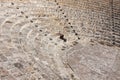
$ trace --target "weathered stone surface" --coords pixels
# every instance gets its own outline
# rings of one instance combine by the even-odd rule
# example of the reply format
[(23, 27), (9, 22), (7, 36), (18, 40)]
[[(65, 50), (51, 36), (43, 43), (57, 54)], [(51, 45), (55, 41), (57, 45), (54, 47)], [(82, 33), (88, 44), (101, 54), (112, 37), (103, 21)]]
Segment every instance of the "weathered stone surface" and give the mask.
[(119, 72), (118, 74), (119, 70), (120, 65), (117, 63), (115, 62), (118, 62), (117, 57), (119, 57), (120, 53), (120, 51), (114, 48), (109, 47), (97, 44), (95, 45), (89, 45), (91, 44), (84, 45), (80, 44), (76, 46), (69, 50), (66, 54), (66, 57), (65, 55), (63, 59), (68, 65), (69, 63), (69, 65), (71, 69), (74, 73), (76, 75), (82, 80), (118, 80), (120, 79), (120, 75)]
[(120, 0), (0, 0), (0, 80), (120, 80), (120, 49), (120, 20)]

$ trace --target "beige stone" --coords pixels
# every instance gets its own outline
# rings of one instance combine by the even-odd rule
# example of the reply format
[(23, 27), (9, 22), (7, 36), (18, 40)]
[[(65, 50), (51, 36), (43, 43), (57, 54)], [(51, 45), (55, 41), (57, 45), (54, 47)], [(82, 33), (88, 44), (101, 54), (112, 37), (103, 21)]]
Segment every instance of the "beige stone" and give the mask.
[(120, 51), (120, 11), (120, 0), (0, 0), (0, 80), (120, 80)]

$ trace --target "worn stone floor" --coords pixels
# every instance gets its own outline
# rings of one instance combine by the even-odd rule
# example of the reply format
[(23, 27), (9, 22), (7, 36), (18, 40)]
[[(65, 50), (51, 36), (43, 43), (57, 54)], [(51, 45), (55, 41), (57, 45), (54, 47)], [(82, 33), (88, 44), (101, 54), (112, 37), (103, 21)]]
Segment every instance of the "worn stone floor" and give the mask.
[(120, 36), (120, 0), (0, 0), (0, 80), (120, 80), (120, 40), (119, 42)]

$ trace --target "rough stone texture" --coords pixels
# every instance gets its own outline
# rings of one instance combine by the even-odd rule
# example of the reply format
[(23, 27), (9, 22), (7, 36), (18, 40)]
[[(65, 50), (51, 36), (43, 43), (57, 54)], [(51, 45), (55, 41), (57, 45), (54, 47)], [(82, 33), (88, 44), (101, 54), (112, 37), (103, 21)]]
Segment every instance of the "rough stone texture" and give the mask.
[(120, 80), (120, 0), (0, 0), (0, 80)]
[(120, 73), (119, 67), (120, 69), (119, 60), (120, 54), (119, 50), (118, 50), (114, 48), (109, 47), (97, 44), (93, 45), (89, 44), (85, 45), (79, 44), (77, 45), (68, 51), (67, 50), (66, 55), (62, 56), (64, 58), (62, 59), (65, 64), (69, 66), (74, 73), (74, 75), (78, 76), (80, 80), (118, 80), (120, 79), (120, 75), (119, 71)]

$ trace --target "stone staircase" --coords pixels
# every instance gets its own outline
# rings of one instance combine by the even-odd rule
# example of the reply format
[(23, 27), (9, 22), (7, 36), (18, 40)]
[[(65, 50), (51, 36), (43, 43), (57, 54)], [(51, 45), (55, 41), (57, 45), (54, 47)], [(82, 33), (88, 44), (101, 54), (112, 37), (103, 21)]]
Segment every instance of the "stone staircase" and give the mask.
[[(0, 80), (92, 80), (92, 77), (91, 79), (83, 77), (83, 78), (79, 75), (78, 71), (76, 71), (79, 67), (73, 70), (74, 66), (74, 65), (71, 60), (72, 60), (71, 55), (70, 58), (70, 62), (65, 60), (69, 60), (69, 57), (61, 58), (65, 56), (66, 56), (66, 52), (70, 50), (72, 47), (73, 51), (77, 51), (73, 47), (78, 44), (81, 45), (94, 44), (98, 46), (98, 42), (99, 43), (105, 46), (109, 49), (113, 48), (120, 47), (120, 43), (119, 39), (120, 33), (119, 29), (120, 25), (120, 0), (110, 0), (112, 1), (106, 0), (0, 0)], [(90, 65), (86, 60), (84, 65), (90, 66), (90, 67), (89, 71), (94, 69), (98, 70), (100, 69), (95, 68), (91, 68), (92, 63)], [(106, 65), (101, 63), (101, 60), (104, 60), (104, 59), (97, 57), (101, 59), (96, 62), (103, 64), (101, 65)], [(98, 78), (95, 80), (105, 80), (108, 78), (103, 78), (103, 75), (102, 77), (103, 79)], [(85, 57), (91, 60), (91, 56), (86, 56), (89, 54), (86, 54)], [(115, 57), (111, 59), (113, 60), (117, 59)], [(88, 49), (84, 48), (83, 52)], [(119, 52), (115, 52), (115, 56)], [(112, 57), (107, 55), (107, 58)], [(69, 54), (73, 53), (75, 52), (69, 52), (71, 53)], [(101, 49), (105, 50), (102, 47)], [(109, 59), (108, 58), (108, 62), (109, 64)], [(112, 46), (111, 48), (108, 46)], [(94, 50), (93, 53), (95, 53)], [(115, 80), (117, 80), (116, 77)], [(78, 50), (80, 49), (79, 47)]]

